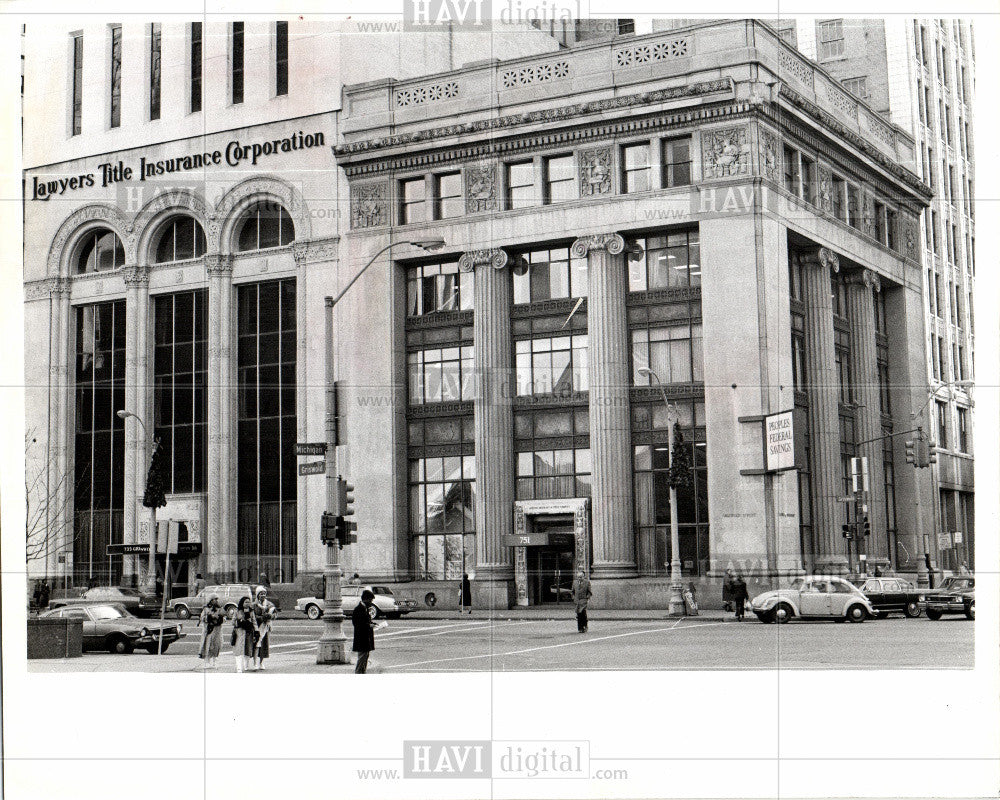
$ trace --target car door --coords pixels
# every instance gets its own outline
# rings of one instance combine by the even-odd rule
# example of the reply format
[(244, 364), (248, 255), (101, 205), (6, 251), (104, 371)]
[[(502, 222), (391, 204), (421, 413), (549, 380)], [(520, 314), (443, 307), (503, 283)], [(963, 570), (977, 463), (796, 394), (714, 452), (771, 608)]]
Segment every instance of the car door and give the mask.
[(869, 599), (873, 607), (877, 609), (882, 609), (885, 605), (884, 582), (878, 579), (873, 578), (866, 581), (860, 589)]
[(800, 612), (802, 616), (826, 616), (830, 615), (829, 582), (824, 579), (811, 579), (804, 582), (799, 594)]
[(830, 615), (836, 617), (845, 617), (848, 606), (860, 599), (854, 586), (845, 581), (833, 578), (830, 582)]
[(65, 619), (78, 619), (82, 621), (82, 643), (84, 649), (92, 649), (96, 648), (100, 649), (102, 645), (101, 638), (97, 632), (97, 624), (91, 618), (86, 608), (82, 607), (67, 607), (61, 611), (60, 616)]
[(901, 611), (905, 608), (906, 602), (906, 596), (898, 580), (892, 579), (886, 579), (882, 581), (885, 598), (885, 608), (893, 610)]

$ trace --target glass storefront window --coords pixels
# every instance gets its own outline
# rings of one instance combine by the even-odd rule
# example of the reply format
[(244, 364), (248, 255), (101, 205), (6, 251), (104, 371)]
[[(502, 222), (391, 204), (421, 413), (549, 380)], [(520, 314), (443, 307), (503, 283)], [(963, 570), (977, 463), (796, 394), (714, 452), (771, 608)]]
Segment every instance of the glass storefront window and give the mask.
[(635, 242), (643, 249), (642, 259), (628, 262), (630, 291), (642, 291), (675, 287), (700, 286), (701, 266), (699, 233), (696, 229), (673, 232), (663, 235), (636, 238)]
[(562, 336), (515, 341), (517, 392), (519, 396), (550, 394), (557, 396), (565, 396), (588, 390), (587, 351), (587, 335)]
[(514, 304), (523, 304), (556, 299), (587, 296), (587, 258), (572, 257), (568, 246), (527, 251), (516, 256), (513, 272)]

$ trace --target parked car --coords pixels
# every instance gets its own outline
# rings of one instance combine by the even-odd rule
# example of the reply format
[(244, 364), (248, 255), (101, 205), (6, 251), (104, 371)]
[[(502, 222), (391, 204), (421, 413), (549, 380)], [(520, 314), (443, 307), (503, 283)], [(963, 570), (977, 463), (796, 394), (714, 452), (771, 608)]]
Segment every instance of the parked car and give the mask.
[[(253, 598), (253, 586), (246, 584), (221, 584), (207, 587), (196, 594), (172, 599), (171, 607), (178, 618), (185, 619), (200, 615), (211, 596), (217, 596), (224, 611), (229, 619), (234, 618), (239, 600), (245, 596)], [(280, 604), (277, 598), (269, 594), (268, 598), (280, 612)]]
[(145, 621), (131, 614), (120, 604), (87, 604), (83, 605), (70, 605), (43, 613), (39, 618), (80, 619), (83, 623), (83, 650), (105, 650), (114, 654), (129, 654), (137, 647), (145, 649), (152, 654), (157, 653), (160, 631), (163, 630), (161, 653), (165, 653), (170, 644), (185, 636), (181, 625), (171, 622)]
[(129, 587), (102, 586), (91, 588), (83, 592), (81, 596), (74, 598), (58, 598), (49, 601), (49, 609), (55, 609), (68, 606), (98, 603), (103, 604), (111, 603), (123, 606), (130, 613), (140, 617), (150, 617), (159, 615), (160, 607), (160, 599), (153, 593), (148, 593)]
[(938, 620), (946, 613), (962, 613), (970, 620), (975, 620), (975, 579), (971, 576), (951, 576), (943, 580), (942, 585), (926, 591), (926, 612), (929, 619)]
[(922, 612), (922, 604), (925, 599), (924, 593), (905, 580), (900, 578), (883, 576), (879, 578), (861, 578), (854, 581), (863, 594), (869, 599), (878, 616), (885, 616), (892, 612), (900, 612), (911, 618), (919, 617)]
[[(418, 603), (411, 599), (397, 598), (389, 587), (381, 586), (372, 586), (368, 587), (351, 585), (341, 586), (341, 609), (348, 617), (360, 601), (360, 595), (365, 588), (371, 589), (376, 597), (368, 611), (373, 620), (383, 616), (393, 618), (398, 618), (417, 609)], [(322, 597), (300, 597), (296, 603), (295, 609), (302, 612), (311, 620), (319, 619), (322, 615), (324, 602)]]
[(835, 576), (805, 576), (794, 579), (788, 588), (774, 590), (763, 593), (752, 599), (752, 610), (761, 621), (784, 623), (794, 617), (847, 619), (853, 622), (862, 622), (869, 617), (876, 617), (875, 610), (866, 596), (855, 586), (843, 579)]

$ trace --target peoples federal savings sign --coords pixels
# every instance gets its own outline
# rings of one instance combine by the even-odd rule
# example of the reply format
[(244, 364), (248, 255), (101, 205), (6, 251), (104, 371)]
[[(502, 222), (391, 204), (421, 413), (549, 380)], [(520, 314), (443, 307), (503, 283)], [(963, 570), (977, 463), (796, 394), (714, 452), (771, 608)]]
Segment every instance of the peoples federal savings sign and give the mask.
[(794, 430), (794, 412), (792, 410), (764, 416), (764, 430), (765, 468), (768, 472), (790, 469), (796, 466), (795, 456), (796, 452)]
[(142, 181), (217, 166), (237, 167), (241, 165), (257, 165), (260, 160), (279, 154), (314, 148), (326, 144), (323, 132), (305, 134), (302, 130), (285, 137), (245, 143), (233, 139), (223, 148), (210, 151), (186, 152), (158, 160), (150, 160), (144, 155), (140, 155), (137, 163), (122, 161), (99, 163), (97, 171), (66, 177), (48, 179), (36, 176), (32, 178), (32, 200), (45, 200), (84, 188), (107, 187), (125, 181)]

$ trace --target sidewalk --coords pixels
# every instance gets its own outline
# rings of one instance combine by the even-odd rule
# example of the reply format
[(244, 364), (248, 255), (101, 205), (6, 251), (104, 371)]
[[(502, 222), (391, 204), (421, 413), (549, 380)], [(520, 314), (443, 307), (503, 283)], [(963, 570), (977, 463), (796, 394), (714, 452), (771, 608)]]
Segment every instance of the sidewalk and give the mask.
[[(456, 610), (419, 609), (403, 618), (411, 621), (424, 620), (519, 620), (548, 621), (576, 618), (572, 604), (551, 607), (522, 607), (511, 609), (474, 609), (471, 615), (467, 613), (463, 614)], [(667, 609), (588, 609), (588, 617), (589, 621), (614, 620), (672, 620), (680, 618), (671, 617)], [(733, 613), (720, 610), (699, 610), (697, 617), (714, 620), (733, 619)]]

